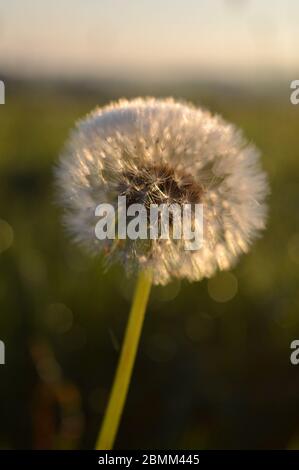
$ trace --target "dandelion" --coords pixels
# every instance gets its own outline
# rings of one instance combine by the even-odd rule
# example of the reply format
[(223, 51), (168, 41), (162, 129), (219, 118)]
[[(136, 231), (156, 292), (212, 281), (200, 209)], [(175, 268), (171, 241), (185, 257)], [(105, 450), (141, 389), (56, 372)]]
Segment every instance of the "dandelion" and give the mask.
[[(173, 278), (185, 278), (193, 282), (212, 275), (218, 270), (228, 270), (235, 264), (241, 254), (247, 252), (251, 244), (265, 227), (266, 213), (265, 197), (268, 191), (267, 179), (259, 164), (259, 152), (252, 144), (248, 144), (240, 131), (231, 124), (203, 109), (171, 99), (138, 98), (131, 101), (122, 100), (102, 108), (98, 108), (78, 123), (66, 146), (56, 173), (61, 201), (65, 209), (65, 225), (76, 241), (93, 253), (103, 252), (108, 263), (120, 262), (128, 273), (137, 272), (139, 276), (119, 364), (97, 448), (112, 448), (129, 384), (151, 283), (165, 285)], [(98, 240), (95, 236), (95, 207), (102, 203), (109, 203), (116, 207), (119, 196), (126, 196), (127, 204), (141, 203), (148, 209), (151, 204), (203, 204), (203, 244), (200, 249), (189, 251), (185, 249), (185, 240), (169, 239), (135, 240)]]

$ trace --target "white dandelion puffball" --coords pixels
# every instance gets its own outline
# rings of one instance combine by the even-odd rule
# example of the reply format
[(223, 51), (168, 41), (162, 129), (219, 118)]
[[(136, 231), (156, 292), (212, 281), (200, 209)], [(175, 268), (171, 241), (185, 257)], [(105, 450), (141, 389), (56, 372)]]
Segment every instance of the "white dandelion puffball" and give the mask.
[[(191, 281), (213, 276), (217, 269), (226, 270), (233, 266), (240, 254), (247, 252), (251, 243), (265, 226), (266, 212), (265, 198), (268, 192), (267, 179), (259, 164), (259, 153), (255, 147), (245, 141), (241, 132), (218, 116), (211, 115), (208, 111), (171, 99), (138, 98), (130, 101), (123, 100), (95, 110), (84, 119), (78, 122), (67, 143), (56, 172), (60, 200), (65, 210), (65, 224), (75, 240), (96, 254), (102, 252), (107, 260), (121, 262), (128, 271), (146, 269), (152, 269), (154, 284), (165, 284), (173, 278), (186, 278)], [(100, 203), (109, 203), (116, 207), (119, 195), (125, 195), (129, 204), (142, 202), (146, 205), (150, 203), (201, 203), (203, 208), (203, 245), (199, 250), (186, 251), (182, 240), (166, 239), (144, 240), (114, 239), (99, 240), (95, 235), (96, 216), (95, 209)]]

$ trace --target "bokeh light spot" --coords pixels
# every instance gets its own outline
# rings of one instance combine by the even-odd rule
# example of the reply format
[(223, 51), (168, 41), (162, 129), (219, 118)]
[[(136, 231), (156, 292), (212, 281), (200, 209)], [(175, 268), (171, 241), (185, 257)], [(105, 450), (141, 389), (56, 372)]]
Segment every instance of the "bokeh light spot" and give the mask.
[(73, 313), (68, 307), (61, 303), (54, 303), (47, 306), (45, 313), (45, 321), (47, 325), (50, 329), (56, 333), (61, 334), (66, 332), (70, 330), (73, 324)]
[(1, 253), (8, 249), (12, 245), (14, 237), (14, 233), (12, 228), (5, 220), (1, 219), (0, 220), (0, 253)]
[(230, 300), (237, 294), (238, 288), (238, 282), (236, 277), (232, 273), (224, 272), (225, 273), (220, 273), (215, 277), (208, 280), (208, 291), (211, 298), (217, 302), (226, 302)]
[(297, 264), (299, 264), (299, 234), (296, 234), (292, 236), (288, 243), (288, 255), (291, 261)]
[(152, 296), (154, 300), (156, 300), (166, 302), (172, 300), (177, 297), (177, 296), (180, 292), (181, 284), (179, 280), (175, 280), (165, 286), (157, 286), (153, 289)]

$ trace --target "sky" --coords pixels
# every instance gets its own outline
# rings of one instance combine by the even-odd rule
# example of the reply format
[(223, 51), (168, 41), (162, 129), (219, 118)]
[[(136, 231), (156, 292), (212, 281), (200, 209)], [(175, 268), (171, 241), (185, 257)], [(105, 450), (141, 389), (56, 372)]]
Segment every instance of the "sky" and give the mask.
[(299, 0), (293, 0), (6, 0), (0, 0), (0, 72), (11, 71), (22, 74), (115, 77), (145, 77), (160, 78), (178, 75), (199, 74), (203, 76), (244, 75), (268, 72), (277, 73), (288, 73), (299, 68), (298, 40), (299, 32)]

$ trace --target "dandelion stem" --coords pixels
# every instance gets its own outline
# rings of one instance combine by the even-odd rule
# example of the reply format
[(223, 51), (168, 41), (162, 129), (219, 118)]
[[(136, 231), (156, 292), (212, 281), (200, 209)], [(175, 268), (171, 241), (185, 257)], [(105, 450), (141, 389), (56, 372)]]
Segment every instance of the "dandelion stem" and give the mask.
[(129, 386), (140, 337), (147, 304), (150, 292), (152, 280), (152, 274), (148, 271), (140, 272), (137, 282), (122, 348), (119, 361), (116, 372), (112, 389), (100, 432), (96, 444), (96, 450), (112, 450), (118, 429), (126, 398)]

